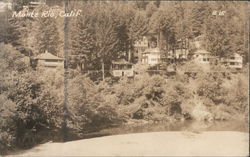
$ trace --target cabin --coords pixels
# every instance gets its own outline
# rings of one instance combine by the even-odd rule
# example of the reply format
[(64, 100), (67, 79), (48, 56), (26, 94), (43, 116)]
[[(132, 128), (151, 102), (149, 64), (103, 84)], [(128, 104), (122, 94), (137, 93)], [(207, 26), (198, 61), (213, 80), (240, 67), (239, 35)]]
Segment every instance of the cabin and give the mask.
[(35, 58), (36, 63), (36, 67), (54, 68), (61, 67), (63, 68), (64, 66), (64, 59), (56, 56), (46, 51), (46, 52), (39, 55)]
[(243, 65), (243, 57), (236, 53), (235, 52), (232, 56), (225, 58), (222, 59), (222, 63), (226, 66), (230, 68), (241, 69), (242, 69)]
[(211, 57), (211, 53), (205, 50), (199, 50), (195, 51), (192, 55), (192, 57), (196, 63), (205, 64), (209, 64), (210, 62)]
[(160, 55), (160, 51), (159, 48), (148, 48), (150, 49), (146, 49), (142, 54), (142, 58), (141, 63), (143, 64), (147, 64), (151, 66), (153, 66), (159, 64), (161, 59)]
[(132, 77), (134, 76), (133, 65), (132, 63), (128, 62), (125, 60), (120, 60), (118, 61), (113, 61), (111, 67), (111, 75), (115, 77), (124, 77), (122, 76)]

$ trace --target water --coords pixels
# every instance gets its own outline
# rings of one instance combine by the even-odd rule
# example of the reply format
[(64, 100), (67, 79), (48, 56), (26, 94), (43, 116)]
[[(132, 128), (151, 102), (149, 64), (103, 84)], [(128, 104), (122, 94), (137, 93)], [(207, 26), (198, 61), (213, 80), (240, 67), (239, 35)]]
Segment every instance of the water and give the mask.
[(110, 128), (101, 130), (101, 131), (89, 134), (84, 137), (87, 138), (97, 137), (111, 135), (125, 134), (136, 133), (155, 132), (170, 131), (190, 131), (194, 132), (211, 131), (231, 131), (248, 132), (248, 125), (246, 122), (242, 121), (218, 121), (210, 123), (206, 122), (200, 122), (189, 120), (190, 121), (166, 123), (168, 122), (155, 123), (137, 124), (124, 125), (114, 128)]

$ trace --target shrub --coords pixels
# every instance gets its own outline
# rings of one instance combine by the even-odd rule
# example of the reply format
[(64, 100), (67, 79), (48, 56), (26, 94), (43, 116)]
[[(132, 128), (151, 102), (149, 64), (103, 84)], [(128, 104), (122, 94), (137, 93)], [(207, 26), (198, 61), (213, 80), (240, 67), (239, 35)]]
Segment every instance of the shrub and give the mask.
[(224, 102), (225, 101), (223, 96), (225, 95), (225, 91), (221, 87), (223, 79), (222, 78), (221, 73), (207, 73), (205, 74), (199, 74), (198, 78), (197, 79), (198, 87), (197, 92), (198, 96), (200, 96), (208, 98), (212, 100), (215, 104), (219, 104)]
[(242, 113), (247, 110), (248, 102), (248, 96), (249, 98), (248, 91), (248, 81), (247, 76), (241, 74), (237, 74), (239, 75), (234, 76), (234, 79), (226, 81), (223, 84), (223, 89), (228, 93), (224, 95), (225, 99), (225, 104), (233, 107), (237, 111)]
[(69, 92), (68, 99), (69, 103), (68, 105), (69, 113), (68, 126), (73, 132), (79, 136), (81, 136), (85, 133), (91, 131), (96, 131), (103, 128), (113, 125), (119, 122), (119, 118), (116, 112), (115, 108), (106, 103), (102, 95), (97, 87), (91, 80), (87, 78), (83, 75), (80, 75), (69, 81)]
[[(62, 118), (62, 103), (63, 99), (57, 93), (49, 84), (46, 85), (47, 81), (39, 79), (38, 73), (31, 71), (27, 73), (22, 74), (20, 78), (16, 87), (8, 91), (8, 96), (12, 101), (16, 103), (17, 112), (16, 117), (17, 136), (16, 137), (18, 146), (23, 147), (30, 147), (36, 144), (42, 142), (38, 139), (42, 138), (37, 138), (36, 134), (43, 130), (51, 131), (61, 126)], [(27, 134), (27, 132), (32, 132), (32, 134)], [(42, 137), (45, 139), (50, 137)]]
[(0, 155), (5, 153), (13, 147), (15, 143), (16, 131), (15, 119), (16, 109), (16, 104), (14, 103), (10, 100), (8, 100), (6, 96), (2, 94), (1, 96), (0, 94)]

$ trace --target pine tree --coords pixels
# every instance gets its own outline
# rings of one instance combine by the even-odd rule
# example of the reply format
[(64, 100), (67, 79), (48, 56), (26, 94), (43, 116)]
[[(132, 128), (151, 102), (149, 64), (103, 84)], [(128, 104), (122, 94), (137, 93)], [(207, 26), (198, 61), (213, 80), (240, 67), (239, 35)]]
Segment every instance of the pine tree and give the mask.
[(43, 53), (46, 51), (58, 56), (59, 52), (60, 39), (58, 30), (56, 22), (54, 18), (45, 17), (47, 18), (41, 17), (43, 18), (39, 18), (38, 23), (37, 37), (38, 49), (38, 53)]
[(93, 58), (94, 43), (93, 34), (92, 34), (90, 29), (88, 28), (86, 20), (83, 18), (78, 18), (76, 22), (76, 24), (72, 33), (72, 53), (71, 51), (73, 61), (76, 66), (80, 67), (81, 71), (84, 65), (88, 65), (88, 68), (91, 68), (90, 64), (91, 65)]
[(198, 2), (194, 3), (194, 6), (192, 11), (191, 14), (192, 18), (191, 19), (192, 26), (191, 24), (192, 30), (192, 36), (195, 37), (199, 36), (203, 34), (204, 34), (204, 27), (207, 19), (211, 16), (212, 10), (209, 4), (209, 2), (205, 1), (201, 1), (203, 2)]

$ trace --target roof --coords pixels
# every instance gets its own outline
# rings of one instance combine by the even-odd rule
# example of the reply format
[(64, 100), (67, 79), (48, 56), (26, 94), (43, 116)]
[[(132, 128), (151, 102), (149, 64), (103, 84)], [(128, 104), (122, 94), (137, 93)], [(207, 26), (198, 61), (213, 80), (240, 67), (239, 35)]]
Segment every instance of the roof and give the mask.
[(37, 56), (36, 59), (45, 60), (63, 60), (63, 58), (60, 58), (56, 56), (51, 54), (51, 53), (46, 52), (44, 53), (43, 53)]
[(133, 64), (129, 62), (124, 59), (119, 59), (121, 60), (113, 61), (112, 60), (112, 64), (131, 64), (131, 65)]
[(235, 56), (233, 57), (243, 57), (237, 53), (232, 54)]
[(211, 53), (205, 50), (198, 50), (193, 53), (195, 54), (209, 54)]

